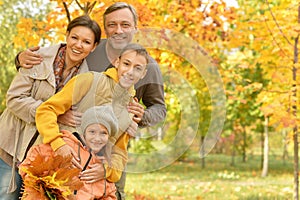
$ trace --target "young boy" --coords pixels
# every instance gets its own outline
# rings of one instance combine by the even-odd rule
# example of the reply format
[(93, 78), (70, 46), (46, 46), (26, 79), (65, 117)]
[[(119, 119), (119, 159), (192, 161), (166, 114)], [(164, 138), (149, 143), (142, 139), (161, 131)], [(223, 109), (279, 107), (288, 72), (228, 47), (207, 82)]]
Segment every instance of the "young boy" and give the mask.
[[(76, 131), (72, 134), (70, 131), (62, 130), (63, 135), (62, 139), (76, 152), (76, 156), (80, 157), (80, 164), (84, 171), (94, 164), (99, 163), (103, 165), (110, 165), (110, 158), (111, 146), (108, 142), (108, 138), (117, 134), (118, 130), (118, 124), (111, 105), (105, 105), (99, 106), (92, 107), (86, 110), (82, 117), (82, 122), (79, 131), (79, 135)], [(100, 199), (107, 199), (111, 200), (116, 198), (115, 194), (116, 190), (115, 184), (110, 182), (105, 179), (100, 180), (96, 180), (92, 183), (90, 183), (83, 181), (83, 187), (82, 187), (74, 193), (75, 198), (79, 200), (84, 199), (89, 200)], [(37, 155), (41, 156), (47, 160), (54, 152), (49, 144), (40, 144), (31, 148), (26, 158), (22, 163), (20, 167), (20, 174), (21, 174), (25, 184), (23, 199), (30, 199), (32, 195), (37, 195), (29, 190), (32, 190), (31, 184), (27, 184), (32, 178), (26, 174), (26, 170), (31, 167), (34, 167), (31, 162), (37, 157)], [(35, 187), (39, 189), (41, 187)]]
[[(110, 143), (115, 144), (113, 147), (111, 161), (111, 167), (106, 167), (106, 176), (109, 181), (114, 182), (119, 180), (123, 169), (127, 161), (127, 147), (130, 135), (134, 134), (137, 128), (137, 124), (132, 119), (127, 110), (128, 103), (133, 100), (134, 92), (134, 84), (136, 83), (146, 75), (149, 55), (143, 47), (137, 44), (128, 44), (122, 51), (119, 58), (115, 62), (115, 68), (109, 68), (105, 73), (90, 72), (76, 76), (68, 82), (62, 90), (42, 104), (37, 110), (36, 115), (36, 122), (38, 131), (43, 137), (43, 143), (50, 144), (54, 151), (63, 156), (70, 155), (74, 155), (72, 148), (68, 146), (62, 138), (63, 134), (59, 131), (65, 129), (74, 132), (71, 127), (60, 126), (57, 122), (57, 117), (64, 113), (72, 107), (77, 109), (77, 111), (82, 112), (93, 106), (109, 103), (113, 104), (118, 121), (119, 129), (119, 133), (112, 137), (109, 137)], [(79, 166), (78, 159), (75, 155), (72, 161), (74, 165)], [(87, 178), (87, 174), (83, 173), (81, 179)]]

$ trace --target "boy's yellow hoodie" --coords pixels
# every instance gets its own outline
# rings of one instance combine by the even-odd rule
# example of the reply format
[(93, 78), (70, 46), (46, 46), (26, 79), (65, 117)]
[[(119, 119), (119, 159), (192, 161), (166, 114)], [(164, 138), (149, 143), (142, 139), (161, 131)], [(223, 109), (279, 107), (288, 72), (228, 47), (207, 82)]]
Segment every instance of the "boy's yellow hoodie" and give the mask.
[[(127, 111), (126, 102), (129, 102), (135, 94), (135, 91), (133, 87), (128, 90), (120, 87), (118, 83), (117, 68), (111, 68), (103, 73), (91, 72), (84, 73), (74, 77), (65, 85), (61, 91), (57, 93), (39, 106), (36, 112), (36, 124), (38, 131), (43, 138), (43, 143), (50, 144), (54, 151), (67, 143), (62, 139), (63, 135), (57, 122), (57, 117), (69, 110), (74, 106), (80, 106), (81, 104), (85, 104), (86, 99), (91, 99), (85, 97), (92, 88), (96, 86), (96, 94), (94, 94), (95, 101), (95, 105), (87, 105), (90, 107), (97, 105), (101, 105), (112, 102), (113, 97), (117, 97), (117, 101), (125, 101), (125, 104), (116, 106), (120, 108), (121, 107), (125, 108), (121, 111)], [(122, 132), (117, 138), (110, 138), (110, 141), (114, 143), (112, 154), (112, 162), (111, 166), (106, 166), (106, 176), (108, 181), (117, 182), (120, 178), (122, 172), (127, 162), (128, 157), (127, 154), (127, 147), (130, 136), (124, 132)], [(119, 121), (119, 124), (122, 123), (123, 127), (128, 127), (131, 122), (132, 115), (127, 114), (129, 119), (126, 119), (126, 115), (122, 115), (115, 113)], [(94, 80), (96, 76), (100, 78)], [(86, 110), (81, 110), (79, 111), (83, 112)]]

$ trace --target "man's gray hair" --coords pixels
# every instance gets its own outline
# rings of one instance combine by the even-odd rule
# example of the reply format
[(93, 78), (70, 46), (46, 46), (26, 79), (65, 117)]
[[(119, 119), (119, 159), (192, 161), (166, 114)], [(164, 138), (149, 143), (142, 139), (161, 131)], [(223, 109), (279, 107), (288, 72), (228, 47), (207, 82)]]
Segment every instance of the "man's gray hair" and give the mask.
[(106, 9), (103, 16), (104, 28), (105, 26), (106, 19), (106, 15), (107, 15), (113, 12), (121, 9), (128, 8), (131, 12), (133, 16), (134, 21), (134, 25), (137, 26), (138, 16), (135, 8), (131, 5), (124, 2), (117, 2), (113, 4)]

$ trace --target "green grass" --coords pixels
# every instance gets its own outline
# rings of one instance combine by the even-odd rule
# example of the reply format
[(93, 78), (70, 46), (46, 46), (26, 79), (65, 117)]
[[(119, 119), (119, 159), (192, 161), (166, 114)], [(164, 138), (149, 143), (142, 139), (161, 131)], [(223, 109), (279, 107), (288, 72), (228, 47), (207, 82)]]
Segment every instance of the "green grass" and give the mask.
[(205, 160), (205, 169), (201, 168), (201, 160), (196, 156), (189, 158), (189, 160), (184, 162), (176, 162), (166, 168), (153, 172), (136, 174), (130, 173), (127, 174), (126, 187), (127, 200), (139, 199), (148, 200), (170, 199), (179, 200), (193, 199), (204, 200), (286, 200), (293, 199), (293, 161), (289, 160), (284, 163), (279, 156), (270, 156), (268, 177), (261, 178), (260, 160), (260, 156), (250, 156), (244, 164), (240, 156), (235, 158), (235, 166), (231, 166), (231, 157), (223, 155), (209, 155)]

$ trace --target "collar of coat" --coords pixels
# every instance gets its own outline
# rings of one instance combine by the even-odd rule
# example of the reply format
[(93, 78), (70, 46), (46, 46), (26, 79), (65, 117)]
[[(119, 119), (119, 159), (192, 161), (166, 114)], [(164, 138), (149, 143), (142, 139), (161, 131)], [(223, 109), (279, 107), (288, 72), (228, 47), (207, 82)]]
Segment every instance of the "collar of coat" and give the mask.
[[(108, 69), (103, 73), (110, 77), (117, 83), (119, 82), (119, 80), (117, 70), (114, 66), (113, 68), (110, 68)], [(128, 91), (131, 95), (131, 96), (135, 96), (135, 90), (133, 85), (132, 87), (130, 87)]]

